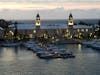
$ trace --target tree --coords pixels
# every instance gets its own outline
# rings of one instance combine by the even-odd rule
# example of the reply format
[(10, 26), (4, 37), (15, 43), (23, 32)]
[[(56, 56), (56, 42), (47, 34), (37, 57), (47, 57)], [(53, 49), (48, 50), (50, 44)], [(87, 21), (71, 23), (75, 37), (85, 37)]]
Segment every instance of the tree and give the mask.
[(15, 25), (14, 37), (17, 37), (18, 31), (17, 26), (17, 22), (14, 23)]
[(4, 29), (8, 28), (8, 24), (5, 20), (1, 19), (0, 22), (0, 27), (4, 28)]

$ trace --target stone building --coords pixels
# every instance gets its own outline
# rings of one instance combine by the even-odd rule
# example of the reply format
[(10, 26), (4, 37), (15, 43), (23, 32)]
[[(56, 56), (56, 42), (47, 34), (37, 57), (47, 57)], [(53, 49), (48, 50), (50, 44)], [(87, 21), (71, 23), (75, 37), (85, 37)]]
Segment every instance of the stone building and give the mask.
[(57, 39), (62, 38), (69, 38), (67, 39), (72, 38), (77, 38), (82, 39), (84, 37), (90, 37), (94, 36), (94, 31), (92, 26), (82, 25), (76, 25), (74, 24), (74, 20), (72, 14), (70, 13), (68, 21), (68, 24), (64, 25), (57, 25), (59, 24), (55, 25), (57, 24), (53, 25), (48, 24), (50, 25), (42, 25), (41, 22), (40, 16), (41, 15), (37, 14), (35, 22), (35, 26), (34, 24), (18, 24), (17, 26), (18, 30), (18, 34), (25, 35), (27, 35), (32, 38), (37, 37), (42, 38), (40, 37), (45, 38), (53, 38), (51, 39), (59, 38)]

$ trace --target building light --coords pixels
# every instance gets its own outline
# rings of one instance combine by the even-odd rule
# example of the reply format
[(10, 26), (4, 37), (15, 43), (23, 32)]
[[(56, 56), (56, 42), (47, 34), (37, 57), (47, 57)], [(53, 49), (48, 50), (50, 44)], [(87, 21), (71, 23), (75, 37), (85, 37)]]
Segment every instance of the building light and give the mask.
[(82, 29), (80, 30), (84, 32), (84, 29)]
[(66, 31), (67, 32), (69, 32), (68, 28)]
[(93, 33), (90, 33), (91, 36)]
[(77, 32), (80, 32), (80, 29), (77, 29)]
[(44, 38), (47, 39), (48, 37), (48, 35), (46, 34), (44, 34)]
[(59, 41), (59, 39), (56, 39), (56, 41)]
[(33, 30), (34, 35), (36, 32), (36, 30)]
[(86, 32), (88, 32), (88, 29), (86, 29)]
[(29, 38), (32, 38), (34, 36), (31, 34), (29, 34)]
[(94, 37), (95, 38), (97, 38), (96, 34)]
[(73, 27), (74, 23), (72, 21), (68, 23), (68, 25), (72, 25)]
[(82, 33), (79, 33), (79, 35), (82, 35)]
[(72, 38), (72, 35), (69, 37)]
[(51, 38), (54, 39), (54, 37)]
[(93, 33), (90, 33), (90, 37), (91, 37)]
[(98, 31), (99, 29), (100, 28), (96, 28), (95, 31)]
[(11, 31), (8, 31), (12, 34), (10, 35), (14, 35), (15, 34)]

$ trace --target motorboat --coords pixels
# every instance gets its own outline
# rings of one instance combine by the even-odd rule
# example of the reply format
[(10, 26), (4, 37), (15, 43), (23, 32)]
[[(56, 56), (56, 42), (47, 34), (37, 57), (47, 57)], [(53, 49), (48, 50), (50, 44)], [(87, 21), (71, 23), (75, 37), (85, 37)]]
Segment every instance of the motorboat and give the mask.
[(51, 54), (47, 52), (40, 52), (42, 53), (38, 53), (37, 56), (40, 58), (45, 59), (49, 59), (53, 58), (53, 54)]

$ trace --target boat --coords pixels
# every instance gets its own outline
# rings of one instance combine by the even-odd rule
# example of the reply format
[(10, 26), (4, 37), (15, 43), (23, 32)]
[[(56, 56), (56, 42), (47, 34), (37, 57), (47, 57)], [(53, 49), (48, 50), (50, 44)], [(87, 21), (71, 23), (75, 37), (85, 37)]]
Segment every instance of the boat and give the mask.
[(52, 59), (53, 57), (54, 56), (50, 53), (46, 52), (42, 52), (36, 55), (38, 56), (38, 57), (42, 59)]
[(71, 53), (64, 53), (59, 55), (61, 55), (61, 58), (76, 58), (74, 57), (76, 56)]

